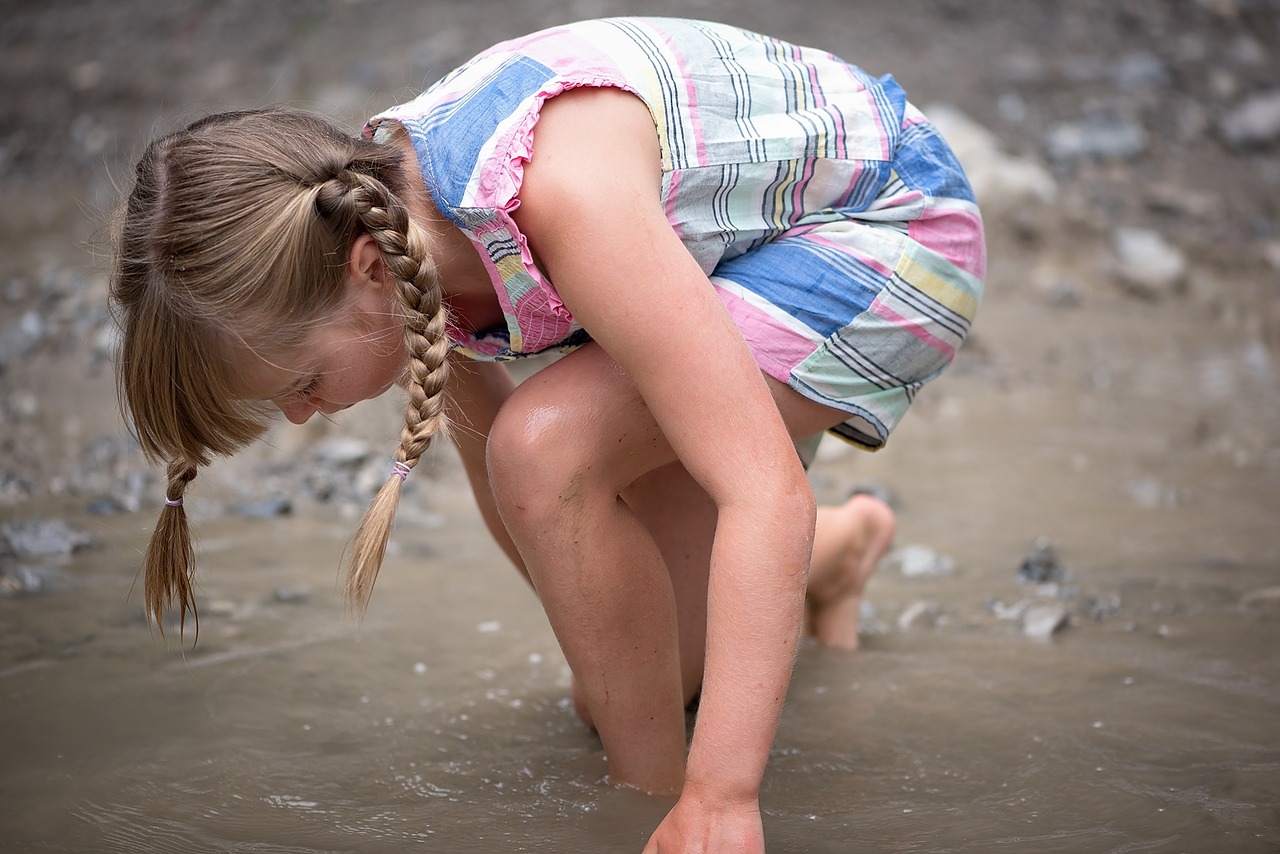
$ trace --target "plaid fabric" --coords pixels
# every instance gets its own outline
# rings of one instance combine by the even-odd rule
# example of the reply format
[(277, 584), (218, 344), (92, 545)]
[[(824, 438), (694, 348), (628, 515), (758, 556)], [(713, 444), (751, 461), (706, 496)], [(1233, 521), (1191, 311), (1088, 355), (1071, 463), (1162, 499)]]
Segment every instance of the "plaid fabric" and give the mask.
[(511, 217), (540, 107), (548, 98), (577, 86), (613, 86), (642, 98), (654, 119), (663, 159), (662, 201), (669, 221), (712, 282), (745, 335), (763, 370), (805, 395), (851, 414), (834, 432), (869, 448), (881, 446), (920, 386), (947, 366), (968, 330), (981, 295), (985, 261), (981, 219), (971, 189), (951, 150), (890, 76), (875, 78), (831, 55), (720, 24), (675, 19), (619, 18), (573, 23), (497, 45), (450, 74), (419, 97), (370, 119), (364, 133), (377, 139), (379, 125), (392, 120), (407, 128), (439, 211), (469, 234), (489, 269), (507, 322), (475, 336), (454, 328), (454, 346), (473, 358), (503, 359), (579, 345), (588, 339), (538, 267)]

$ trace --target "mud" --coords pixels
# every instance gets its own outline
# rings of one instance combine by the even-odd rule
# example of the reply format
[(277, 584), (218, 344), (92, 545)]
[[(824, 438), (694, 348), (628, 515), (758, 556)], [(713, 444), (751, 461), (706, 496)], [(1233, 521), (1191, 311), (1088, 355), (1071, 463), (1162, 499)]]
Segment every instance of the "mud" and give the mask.
[[(1052, 178), (1052, 195), (997, 184), (987, 193), (992, 275), (976, 333), (950, 374), (924, 392), (885, 451), (869, 456), (826, 441), (811, 476), (820, 499), (835, 502), (865, 483), (887, 491), (899, 511), (899, 545), (927, 548), (935, 562), (887, 561), (869, 588), (860, 653), (803, 648), (761, 798), (771, 852), (1271, 852), (1280, 846), (1280, 563), (1280, 291), (1280, 139), (1239, 136), (1237, 108), (1280, 82), (1280, 6), (1272, 2), (649, 3), (642, 10), (722, 19), (834, 50), (875, 71), (892, 70), (918, 102), (957, 109), (995, 137), (1006, 175), (1028, 163)], [(602, 784), (604, 756), (568, 706), (568, 673), (535, 599), (484, 535), (456, 459), (442, 448), (415, 483), (366, 621), (344, 616), (335, 580), (348, 534), (398, 430), (395, 399), (379, 399), (331, 424), (275, 430), (268, 441), (202, 475), (188, 502), (202, 543), (199, 639), (159, 636), (143, 622), (135, 569), (161, 497), (157, 480), (122, 434), (109, 370), (110, 326), (104, 311), (103, 221), (144, 138), (211, 109), (282, 101), (326, 110), (352, 126), (492, 41), (556, 21), (639, 9), (612, 2), (10, 4), (0, 28), (0, 180), (6, 204), (0, 212), (0, 524), (61, 520), (71, 532), (34, 553), (28, 540), (6, 534), (0, 577), (0, 848), (23, 852), (638, 851), (668, 804)], [(1186, 269), (1151, 280), (1125, 271), (1115, 234), (1123, 228), (1154, 230)], [(1044, 585), (1018, 577), (1038, 541), (1051, 543), (1059, 571)], [(1024, 621), (1040, 605), (1064, 614), (1048, 637), (1033, 637)], [(1090, 127), (1091, 154), (1064, 150), (1074, 126)]]

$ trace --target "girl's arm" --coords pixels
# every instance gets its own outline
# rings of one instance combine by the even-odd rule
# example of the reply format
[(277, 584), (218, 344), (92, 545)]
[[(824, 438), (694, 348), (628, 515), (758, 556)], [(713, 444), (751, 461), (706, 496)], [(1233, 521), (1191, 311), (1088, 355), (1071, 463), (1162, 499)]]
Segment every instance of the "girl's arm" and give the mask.
[(515, 382), (504, 364), (476, 362), (451, 355), (452, 363), (447, 395), (451, 439), (458, 450), (478, 507), (489, 531), (508, 557), (528, 580), (522, 560), (498, 514), (493, 497), (486, 464), (486, 450), (490, 430), (500, 408), (515, 387)]
[(535, 155), (526, 170), (517, 220), (549, 272), (564, 303), (606, 352), (629, 374), (683, 465), (716, 502), (718, 513), (709, 584), (707, 655), (702, 697), (681, 799), (655, 838), (703, 847), (720, 838), (723, 850), (751, 850), (761, 844), (756, 799), (797, 651), (815, 513), (811, 491), (766, 381), (711, 284), (668, 223), (661, 202), (660, 154), (652, 118), (641, 100), (619, 90), (581, 88), (547, 103), (536, 130)]

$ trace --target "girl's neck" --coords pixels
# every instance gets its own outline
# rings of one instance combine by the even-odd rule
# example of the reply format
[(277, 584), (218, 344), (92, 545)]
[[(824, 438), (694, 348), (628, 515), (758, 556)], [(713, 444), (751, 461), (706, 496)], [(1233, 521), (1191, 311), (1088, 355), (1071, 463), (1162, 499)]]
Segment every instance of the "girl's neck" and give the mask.
[(441, 278), (443, 293), (447, 296), (481, 297), (493, 295), (493, 287), (478, 252), (467, 235), (440, 214), (425, 184), (417, 158), (407, 133), (400, 129), (389, 143), (399, 149), (404, 167), (403, 173), (407, 182), (405, 203), (410, 207), (410, 215), (428, 234), (435, 262)]
[(427, 232), (441, 285), (442, 295), (449, 305), (455, 321), (474, 330), (485, 329), (502, 321), (502, 312), (492, 281), (478, 251), (467, 235), (439, 213), (427, 188), (408, 134), (400, 129), (388, 144), (396, 146), (400, 153), (404, 167), (403, 171), (407, 184), (404, 195), (412, 218)]

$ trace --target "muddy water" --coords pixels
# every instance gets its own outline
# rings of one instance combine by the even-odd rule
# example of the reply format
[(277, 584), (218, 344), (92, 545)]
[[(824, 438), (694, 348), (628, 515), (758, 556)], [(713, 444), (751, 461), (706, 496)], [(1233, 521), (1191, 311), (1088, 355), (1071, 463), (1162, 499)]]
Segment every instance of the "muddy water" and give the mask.
[[(312, 520), (208, 525), (204, 613), (199, 644), (185, 655), (152, 640), (124, 594), (130, 582), (128, 535), (146, 519), (124, 519), (101, 551), (65, 566), (60, 589), (40, 599), (0, 601), (9, 646), (0, 676), (6, 850), (33, 851), (477, 851), (637, 851), (664, 805), (602, 784), (603, 756), (566, 707), (567, 673), (534, 602), (489, 548), (476, 546), (467, 524), (401, 532), (401, 553), (387, 565), (372, 613), (361, 628), (344, 621), (333, 588), (336, 537)], [(979, 599), (1010, 587), (976, 572), (925, 582), (885, 574), (873, 599), (886, 619), (904, 602), (925, 594), (944, 603), (951, 618), (930, 631), (871, 634), (856, 657), (810, 647), (803, 650), (763, 795), (772, 851), (1268, 851), (1279, 842), (1280, 754), (1274, 617), (1238, 610), (1232, 597), (1205, 585), (1160, 584), (1160, 602), (1129, 589), (1162, 568), (1129, 563), (1125, 582), (1098, 583), (1098, 590), (1119, 592), (1134, 618), (1073, 626), (1052, 643), (1033, 643), (986, 616)], [(1269, 571), (1239, 566), (1220, 570), (1231, 589)]]
[[(802, 651), (762, 795), (771, 852), (1130, 852), (1275, 851), (1280, 844), (1280, 621), (1275, 378), (1250, 350), (1165, 317), (1145, 335), (1133, 327), (1154, 309), (1120, 301), (1088, 316), (1053, 312), (1022, 296), (994, 298), (986, 331), (951, 379), (923, 397), (889, 450), (870, 457), (825, 446), (813, 480), (822, 500), (837, 500), (862, 478), (888, 485), (899, 503), (901, 544), (925, 544), (953, 559), (953, 573), (907, 578), (889, 561), (869, 590), (863, 649), (854, 656), (808, 646)], [(202, 621), (194, 650), (149, 635), (129, 585), (151, 514), (70, 518), (103, 544), (70, 557), (41, 595), (0, 600), (0, 787), (4, 850), (40, 852), (373, 852), (638, 851), (667, 804), (603, 785), (604, 756), (567, 707), (568, 674), (535, 600), (483, 536), (454, 461), (441, 454), (424, 512), (407, 514), (363, 625), (344, 619), (334, 581), (351, 520), (323, 512), (263, 521), (211, 517), (202, 527)], [(992, 609), (1024, 599), (1064, 604), (1072, 619), (1050, 642), (1032, 640)], [(1068, 577), (1055, 591), (1018, 581), (1017, 564), (1040, 535), (1054, 543)], [(917, 601), (936, 605), (935, 619), (903, 628), (898, 617)], [(1059, 337), (1019, 333), (1040, 312)], [(1240, 406), (1219, 407), (1220, 384), (1229, 380)]]

